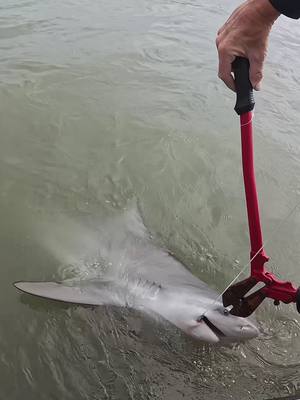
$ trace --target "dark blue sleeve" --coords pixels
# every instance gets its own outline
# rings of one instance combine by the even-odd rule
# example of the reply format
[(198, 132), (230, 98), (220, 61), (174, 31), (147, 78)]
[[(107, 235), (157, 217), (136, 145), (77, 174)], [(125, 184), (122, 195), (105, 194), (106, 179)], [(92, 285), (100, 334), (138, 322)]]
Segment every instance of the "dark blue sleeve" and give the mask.
[(288, 17), (296, 19), (300, 18), (300, 0), (269, 0), (274, 7), (275, 8), (282, 14), (286, 15)]

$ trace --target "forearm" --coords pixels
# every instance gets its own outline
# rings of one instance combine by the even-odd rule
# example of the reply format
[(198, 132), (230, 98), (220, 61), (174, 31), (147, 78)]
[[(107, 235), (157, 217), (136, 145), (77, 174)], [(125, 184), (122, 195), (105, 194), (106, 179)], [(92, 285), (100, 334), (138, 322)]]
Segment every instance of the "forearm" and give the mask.
[(269, 0), (270, 2), (276, 10), (285, 15), (291, 18), (297, 19), (300, 18), (300, 0)]

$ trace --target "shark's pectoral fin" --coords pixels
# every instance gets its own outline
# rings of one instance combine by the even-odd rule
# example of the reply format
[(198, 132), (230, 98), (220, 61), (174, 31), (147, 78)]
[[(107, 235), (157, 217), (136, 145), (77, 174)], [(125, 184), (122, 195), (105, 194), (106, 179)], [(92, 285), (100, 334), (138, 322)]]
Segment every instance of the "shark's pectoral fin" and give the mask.
[(63, 283), (53, 282), (27, 282), (22, 281), (14, 283), (15, 287), (25, 293), (47, 299), (77, 304), (92, 305), (101, 305), (108, 304), (121, 305), (117, 299), (105, 284), (99, 285), (94, 285), (93, 283), (87, 284), (81, 284), (79, 282), (76, 286)]

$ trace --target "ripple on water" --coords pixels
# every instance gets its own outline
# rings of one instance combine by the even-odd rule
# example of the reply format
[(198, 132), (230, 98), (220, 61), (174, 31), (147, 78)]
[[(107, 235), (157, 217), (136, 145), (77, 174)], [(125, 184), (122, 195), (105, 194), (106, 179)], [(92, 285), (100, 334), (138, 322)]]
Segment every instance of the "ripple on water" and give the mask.
[[(228, 14), (228, 5), (221, 1), (171, 0), (98, 2), (73, 0), (31, 1), (2, 0), (0, 6), (1, 85), (0, 186), (1, 307), (0, 314), (0, 398), (13, 400), (86, 399), (179, 399), (239, 400), (266, 399), (294, 392), (299, 386), (299, 322), (292, 307), (284, 306), (276, 310), (268, 303), (256, 313), (263, 332), (259, 339), (231, 348), (214, 347), (195, 343), (166, 322), (150, 319), (134, 311), (109, 307), (89, 308), (56, 304), (16, 294), (10, 283), (19, 279), (58, 279), (95, 276), (106, 266), (99, 257), (97, 235), (93, 236), (81, 225), (97, 224), (102, 217), (124, 208), (130, 198), (138, 198), (145, 210), (147, 221), (160, 240), (185, 262), (193, 272), (221, 291), (247, 261), (248, 241), (240, 167), (240, 153), (236, 120), (232, 112), (233, 97), (216, 80), (215, 32)], [(299, 80), (297, 24), (283, 18), (273, 32), (263, 91), (257, 97), (255, 124), (258, 178), (266, 234), (272, 231), (297, 197), (299, 182), (299, 96), (296, 85)], [(277, 240), (269, 243), (268, 250), (278, 266), (277, 270), (299, 281), (298, 266), (299, 215), (295, 213)]]

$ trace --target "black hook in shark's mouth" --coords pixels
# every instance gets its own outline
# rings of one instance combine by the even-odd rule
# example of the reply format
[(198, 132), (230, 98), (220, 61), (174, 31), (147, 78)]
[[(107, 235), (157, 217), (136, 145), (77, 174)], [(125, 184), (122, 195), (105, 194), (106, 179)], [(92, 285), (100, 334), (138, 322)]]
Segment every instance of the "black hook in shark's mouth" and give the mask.
[(215, 334), (219, 337), (225, 337), (226, 335), (219, 329), (204, 315), (201, 317), (201, 321), (203, 321)]

